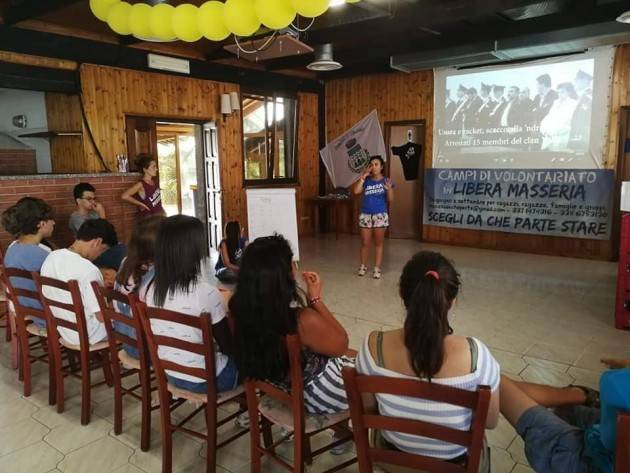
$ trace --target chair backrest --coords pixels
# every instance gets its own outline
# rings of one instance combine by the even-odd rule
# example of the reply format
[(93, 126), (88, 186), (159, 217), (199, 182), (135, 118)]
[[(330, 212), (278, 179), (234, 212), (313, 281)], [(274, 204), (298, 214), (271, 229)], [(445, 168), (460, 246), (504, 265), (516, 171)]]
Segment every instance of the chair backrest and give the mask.
[[(211, 314), (203, 313), (198, 316), (190, 315), (164, 309), (149, 307), (142, 301), (136, 304), (145, 335), (158, 385), (161, 399), (168, 399), (166, 370), (199, 378), (205, 381), (208, 387), (207, 400), (210, 405), (216, 404), (216, 390), (214, 389), (216, 376), (214, 349), (214, 340), (212, 330)], [(163, 335), (157, 334), (152, 323), (157, 321), (169, 324), (178, 324), (202, 331), (202, 337), (199, 343)], [(193, 367), (180, 364), (160, 357), (159, 352), (162, 347), (168, 347), (189, 352), (204, 357), (205, 367)]]
[(18, 287), (17, 288), (10, 278), (17, 278), (27, 280), (34, 282), (32, 273), (26, 270), (5, 267), (0, 275), (0, 285), (5, 288), (7, 297), (12, 304), (16, 316), (20, 321), (24, 321), (26, 317), (36, 317), (44, 320), (48, 320), (43, 310), (26, 306), (21, 302), (19, 298), (26, 298), (40, 302), (40, 297), (37, 291)]
[[(478, 391), (468, 391), (419, 380), (359, 375), (354, 368), (343, 367), (344, 384), (347, 391), (360, 471), (361, 473), (372, 472), (374, 462), (384, 463), (418, 469), (423, 471), (445, 473), (473, 473), (478, 471), (491, 392), (489, 387), (480, 385)], [(385, 416), (365, 410), (362, 394), (389, 394), (445, 403), (472, 409), (472, 419), (470, 429), (465, 431), (412, 419)], [(465, 466), (431, 457), (412, 454), (400, 451), (370, 446), (368, 439), (368, 429), (393, 431), (435, 439), (462, 446), (467, 448), (467, 461)]]
[[(133, 294), (126, 295), (111, 288), (102, 286), (94, 280), (91, 284), (97, 299), (100, 308), (107, 334), (110, 347), (112, 350), (112, 357), (117, 355), (118, 347), (118, 343), (122, 343), (130, 346), (136, 349), (139, 355), (139, 364), (145, 368), (149, 368), (149, 355), (138, 309), (139, 299)], [(127, 316), (117, 310), (114, 301), (129, 306), (130, 310), (130, 316)], [(115, 325), (123, 326), (131, 330), (123, 330), (133, 335), (133, 337), (126, 334), (121, 329), (117, 329)], [(118, 359), (115, 357), (112, 360)]]
[(617, 431), (615, 469), (616, 473), (625, 473), (630, 471), (630, 412), (618, 413), (617, 426)]
[[(89, 350), (89, 340), (82, 299), (78, 283), (75, 279), (66, 282), (53, 278), (42, 276), (37, 273), (32, 273), (44, 311), (46, 315), (46, 319), (56, 331), (61, 327), (77, 332), (81, 350)], [(66, 303), (51, 299), (45, 296), (44, 289), (50, 287), (65, 291), (70, 295), (72, 303)], [(54, 316), (54, 309), (60, 309), (68, 311), (74, 314), (76, 321), (71, 321)]]
[(288, 355), (289, 369), (290, 393), (269, 382), (264, 380), (259, 380), (247, 379), (246, 383), (248, 391), (254, 390), (258, 390), (261, 395), (265, 394), (289, 406), (293, 412), (294, 428), (294, 432), (303, 432), (305, 427), (304, 420), (304, 392), (302, 362), (302, 346), (300, 338), (296, 333), (285, 337), (285, 342)]

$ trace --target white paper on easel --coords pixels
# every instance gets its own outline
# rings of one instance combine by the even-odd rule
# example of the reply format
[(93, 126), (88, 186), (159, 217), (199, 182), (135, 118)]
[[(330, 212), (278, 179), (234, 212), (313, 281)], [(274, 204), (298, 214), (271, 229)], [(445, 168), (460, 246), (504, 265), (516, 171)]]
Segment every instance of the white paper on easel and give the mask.
[(277, 234), (284, 236), (290, 243), (294, 254), (294, 260), (299, 261), (300, 257), (299, 250), (295, 188), (265, 188), (263, 189), (247, 189), (248, 235), (250, 242), (259, 237)]
[(620, 210), (626, 212), (630, 212), (630, 181), (626, 181), (621, 183), (621, 189)]

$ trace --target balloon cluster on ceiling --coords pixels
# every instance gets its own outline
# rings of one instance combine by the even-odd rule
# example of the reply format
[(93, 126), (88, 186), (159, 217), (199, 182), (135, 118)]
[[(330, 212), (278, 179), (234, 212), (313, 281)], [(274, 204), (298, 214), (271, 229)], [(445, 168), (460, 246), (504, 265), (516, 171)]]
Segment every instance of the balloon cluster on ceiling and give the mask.
[[(326, 12), (332, 0), (227, 0), (223, 2), (214, 0), (208, 1), (199, 6), (188, 4), (182, 4), (176, 7), (163, 2), (152, 7), (145, 3), (132, 4), (119, 0), (90, 0), (90, 7), (95, 16), (108, 24), (113, 31), (121, 35), (131, 34), (140, 39), (152, 39), (164, 41), (180, 40), (193, 43), (204, 37), (213, 41), (222, 41), (232, 33), (238, 36), (251, 36), (262, 26), (275, 30), (286, 28), (292, 23), (297, 15), (309, 18), (314, 18)], [(359, 0), (346, 0), (348, 4)]]

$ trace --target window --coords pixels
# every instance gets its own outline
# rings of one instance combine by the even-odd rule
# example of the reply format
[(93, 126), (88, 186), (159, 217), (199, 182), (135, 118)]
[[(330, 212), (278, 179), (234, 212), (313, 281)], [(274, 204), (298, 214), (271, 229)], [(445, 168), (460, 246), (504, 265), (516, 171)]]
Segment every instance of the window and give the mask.
[(296, 142), (297, 102), (295, 98), (249, 94), (242, 94), (244, 169), (244, 179), (245, 185), (259, 185), (297, 182), (297, 161)]

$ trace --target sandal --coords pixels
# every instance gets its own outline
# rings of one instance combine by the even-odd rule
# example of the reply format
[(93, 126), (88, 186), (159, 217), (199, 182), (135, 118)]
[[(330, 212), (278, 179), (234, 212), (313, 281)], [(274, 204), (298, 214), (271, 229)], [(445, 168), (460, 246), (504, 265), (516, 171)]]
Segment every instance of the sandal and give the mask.
[(566, 387), (579, 388), (584, 392), (586, 400), (583, 404), (584, 406), (596, 408), (600, 408), (600, 393), (593, 389), (580, 385), (576, 385), (572, 384)]

